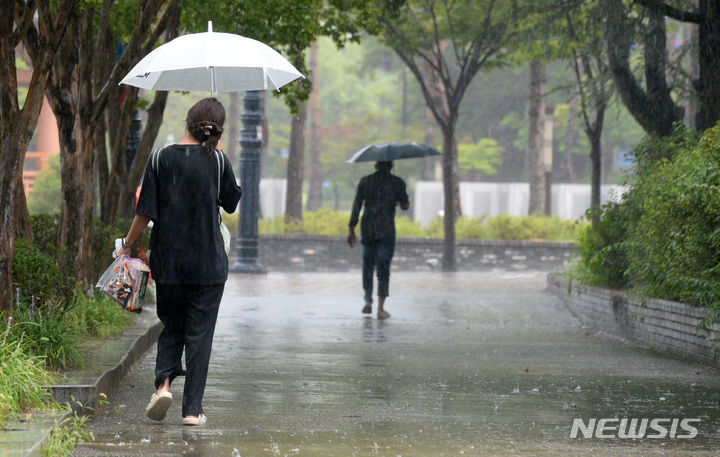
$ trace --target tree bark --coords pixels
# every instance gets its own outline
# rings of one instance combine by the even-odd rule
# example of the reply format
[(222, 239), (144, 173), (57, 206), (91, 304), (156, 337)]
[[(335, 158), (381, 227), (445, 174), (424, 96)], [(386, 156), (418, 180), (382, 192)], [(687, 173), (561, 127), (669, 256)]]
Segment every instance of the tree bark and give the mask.
[(21, 169), (17, 176), (17, 183), (15, 187), (15, 191), (16, 195), (15, 200), (15, 215), (14, 219), (15, 227), (15, 236), (28, 239), (32, 239), (31, 225), (23, 182), (23, 173)]
[[(4, 64), (0, 66), (0, 310), (7, 315), (13, 314), (13, 302), (12, 267), (15, 250), (15, 231), (26, 232), (26, 208), (22, 183), (22, 172), (25, 155), (39, 116), (51, 66), (67, 28), (70, 12), (75, 8), (77, 0), (66, 0), (57, 4), (54, 16), (47, 2), (38, 2), (36, 8), (22, 2), (3, 2), (0, 8), (0, 59)], [(22, 40), (32, 61), (33, 71), (24, 104), (20, 109), (17, 93), (17, 71), (15, 63), (15, 50)], [(37, 10), (37, 21), (32, 22)]]
[(587, 135), (591, 145), (590, 156), (592, 168), (591, 171), (591, 217), (592, 225), (596, 226), (600, 219), (600, 197), (602, 170), (602, 135), (605, 110), (604, 105), (600, 105), (595, 108), (591, 116), (591, 120), (586, 130)]
[(570, 183), (575, 182), (575, 178), (572, 163), (572, 151), (577, 141), (577, 136), (575, 130), (575, 119), (577, 115), (578, 105), (579, 103), (578, 96), (574, 96), (570, 102), (569, 107), (569, 112), (564, 141), (564, 150), (558, 163), (558, 180)]
[(667, 84), (665, 71), (667, 59), (666, 40), (666, 29), (660, 0), (650, 0), (647, 7), (648, 19), (644, 35), (645, 43), (644, 47), (645, 83), (647, 90), (643, 90), (633, 73), (630, 64), (630, 50), (634, 38), (632, 28), (628, 22), (630, 15), (622, 0), (607, 0), (606, 36), (608, 59), (614, 82), (624, 104), (632, 115), (646, 132), (666, 136), (672, 133), (673, 123), (683, 119), (683, 109), (673, 102), (670, 90)]
[(298, 107), (299, 111), (297, 116), (292, 116), (289, 154), (287, 166), (287, 181), (286, 204), (285, 221), (286, 225), (297, 224), (301, 230), (302, 218), (302, 198), (304, 171), (305, 126), (307, 115), (307, 102), (299, 102)]
[(720, 47), (720, 4), (714, 0), (700, 0), (700, 9), (703, 19), (700, 23), (698, 32), (699, 40), (699, 68), (700, 78), (699, 82), (700, 106), (697, 114), (696, 125), (698, 130), (703, 130), (714, 126), (720, 119), (720, 52), (717, 51)]
[(310, 179), (307, 206), (307, 211), (316, 211), (322, 207), (322, 194), (324, 175), (320, 158), (320, 144), (319, 131), (320, 125), (319, 92), (320, 88), (319, 84), (317, 59), (318, 45), (317, 41), (311, 45), (309, 67), (313, 84), (313, 89), (309, 98), (309, 113), (310, 123), (309, 134), (310, 172)]
[[(436, 123), (433, 118), (431, 111), (426, 106), (425, 113), (425, 127), (424, 144), (434, 148)], [(423, 157), (421, 163), (421, 180), (426, 181), (431, 181), (435, 179), (435, 159), (432, 157)]]
[(543, 135), (545, 115), (545, 104), (546, 66), (538, 61), (534, 60), (530, 62), (530, 89), (529, 112), (529, 145), (528, 149), (529, 177), (529, 214), (545, 214), (546, 192), (545, 172), (543, 160)]
[(233, 91), (230, 95), (228, 123), (228, 134), (226, 138), (226, 144), (224, 149), (230, 162), (235, 169), (238, 158), (236, 156), (239, 139), (238, 133), (239, 117), (239, 93)]
[(456, 234), (455, 223), (459, 214), (455, 213), (459, 205), (458, 178), (457, 153), (457, 145), (454, 136), (455, 122), (451, 122), (448, 128), (442, 130), (443, 136), (443, 155), (442, 159), (443, 177), (444, 203), (444, 215), (443, 219), (444, 233), (442, 268), (443, 271), (456, 271)]

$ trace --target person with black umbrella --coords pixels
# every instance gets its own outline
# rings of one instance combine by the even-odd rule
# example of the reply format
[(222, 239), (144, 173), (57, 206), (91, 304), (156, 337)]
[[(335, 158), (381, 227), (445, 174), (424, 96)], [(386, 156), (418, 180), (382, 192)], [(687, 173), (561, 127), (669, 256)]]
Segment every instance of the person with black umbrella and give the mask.
[(380, 161), (375, 164), (376, 172), (362, 178), (358, 186), (352, 209), (347, 242), (352, 249), (356, 241), (355, 228), (359, 220), (360, 212), (364, 205), (361, 226), (361, 242), (363, 249), (362, 281), (364, 292), (364, 306), (361, 313), (372, 314), (373, 272), (377, 272), (378, 282), (378, 298), (377, 319), (387, 319), (391, 316), (383, 307), (389, 292), (390, 265), (394, 252), (396, 234), (394, 221), (395, 209), (398, 205), (404, 210), (409, 209), (409, 200), (405, 182), (400, 178), (391, 174), (392, 161)]

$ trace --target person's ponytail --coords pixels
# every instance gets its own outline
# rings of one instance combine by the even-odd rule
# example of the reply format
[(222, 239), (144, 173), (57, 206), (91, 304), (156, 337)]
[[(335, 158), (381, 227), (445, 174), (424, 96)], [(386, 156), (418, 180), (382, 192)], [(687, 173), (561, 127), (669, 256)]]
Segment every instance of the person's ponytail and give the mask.
[(187, 127), (193, 137), (200, 142), (204, 152), (210, 156), (216, 148), (222, 134), (224, 130), (218, 124), (212, 121), (203, 120)]
[(218, 143), (223, 132), (223, 127), (225, 119), (225, 111), (223, 106), (216, 98), (206, 98), (196, 103), (188, 112), (186, 122), (189, 133), (202, 145), (203, 150), (206, 154), (211, 155), (217, 147)]

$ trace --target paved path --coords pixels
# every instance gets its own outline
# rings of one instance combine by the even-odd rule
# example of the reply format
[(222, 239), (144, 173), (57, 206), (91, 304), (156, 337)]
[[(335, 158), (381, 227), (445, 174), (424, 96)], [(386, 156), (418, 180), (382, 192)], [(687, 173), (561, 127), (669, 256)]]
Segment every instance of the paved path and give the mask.
[[(674, 360), (604, 340), (579, 324), (545, 288), (545, 273), (442, 273), (394, 273), (387, 308), (394, 316), (385, 322), (361, 315), (360, 273), (270, 274), (263, 276), (231, 276), (221, 307), (204, 406), (210, 422), (203, 428), (182, 427), (180, 413), (182, 378), (173, 386), (174, 402), (164, 423), (153, 423), (144, 417), (144, 407), (152, 391), (154, 351), (150, 352), (110, 397), (110, 404), (89, 422), (97, 442), (79, 447), (76, 456), (366, 456), (497, 456), (716, 455), (720, 445), (720, 380), (718, 370)], [(701, 418), (696, 439), (570, 439), (573, 418), (615, 418)]]

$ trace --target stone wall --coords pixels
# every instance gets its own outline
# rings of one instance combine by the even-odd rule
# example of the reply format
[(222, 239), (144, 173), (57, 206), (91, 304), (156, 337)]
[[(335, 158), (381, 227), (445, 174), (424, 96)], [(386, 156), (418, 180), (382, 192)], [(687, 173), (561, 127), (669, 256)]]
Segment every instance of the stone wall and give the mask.
[(632, 299), (618, 291), (575, 284), (569, 291), (567, 279), (560, 275), (550, 274), (547, 279), (550, 291), (560, 299), (571, 313), (584, 324), (598, 329), (611, 338), (637, 344), (657, 351), (716, 366), (720, 366), (715, 357), (713, 346), (719, 345), (720, 327), (718, 323), (713, 324), (709, 332), (704, 330), (696, 330), (702, 319), (708, 316), (708, 310), (704, 308), (695, 308), (681, 303), (657, 299)]
[[(271, 271), (344, 271), (361, 268), (362, 246), (358, 244), (351, 250), (346, 243), (345, 237), (335, 236), (290, 235), (261, 235), (259, 242), (258, 262)], [(459, 270), (480, 270), (493, 269), (518, 270), (531, 269), (548, 271), (562, 267), (567, 264), (572, 250), (572, 244), (566, 243), (496, 240), (459, 240), (456, 247), (457, 265)], [(400, 238), (396, 241), (395, 252), (391, 269), (401, 271), (415, 271), (433, 269), (440, 269), (443, 247), (443, 241), (439, 239), (422, 239)], [(230, 264), (235, 259), (231, 254)]]

